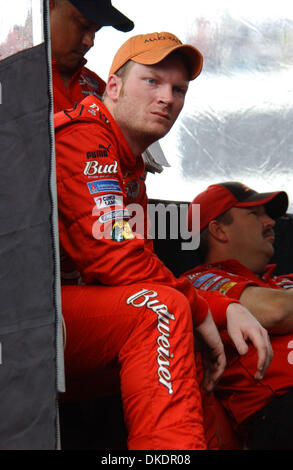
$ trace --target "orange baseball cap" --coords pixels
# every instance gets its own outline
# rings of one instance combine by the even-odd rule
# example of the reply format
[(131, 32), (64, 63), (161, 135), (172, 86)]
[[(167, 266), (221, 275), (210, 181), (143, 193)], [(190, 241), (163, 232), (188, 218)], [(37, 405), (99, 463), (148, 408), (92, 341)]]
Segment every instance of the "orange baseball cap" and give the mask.
[(124, 64), (130, 60), (145, 65), (153, 65), (158, 63), (174, 51), (180, 51), (186, 57), (190, 67), (190, 80), (195, 79), (200, 73), (202, 69), (203, 61), (202, 53), (192, 45), (185, 45), (174, 35), (168, 32), (155, 32), (149, 34), (137, 35), (130, 38), (121, 46), (114, 57), (109, 74), (115, 74)]

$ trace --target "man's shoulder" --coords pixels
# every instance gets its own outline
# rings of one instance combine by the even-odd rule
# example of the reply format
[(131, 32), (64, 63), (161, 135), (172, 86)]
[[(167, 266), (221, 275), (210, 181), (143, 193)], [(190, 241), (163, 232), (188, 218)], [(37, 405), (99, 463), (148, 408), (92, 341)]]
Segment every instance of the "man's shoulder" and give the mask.
[(264, 275), (264, 280), (273, 282), (279, 287), (285, 289), (289, 289), (293, 288), (293, 273), (282, 274), (276, 275), (274, 273), (276, 265), (268, 265), (267, 269)]
[(226, 270), (223, 266), (223, 262), (225, 265), (225, 261), (220, 263), (209, 263), (200, 265), (195, 267), (184, 273), (185, 276), (191, 281), (194, 286), (202, 289), (204, 285), (208, 287), (207, 288), (211, 287), (211, 283), (213, 283), (221, 279), (225, 279), (226, 274)]
[(108, 126), (109, 122), (107, 110), (101, 101), (93, 95), (89, 95), (83, 100), (79, 103), (75, 104), (71, 109), (64, 110), (59, 112), (54, 115), (54, 122), (55, 132), (66, 126), (73, 124), (85, 122), (90, 122), (97, 123)]
[(84, 89), (84, 88), (90, 90), (90, 92), (94, 94), (94, 96), (101, 97), (103, 94), (105, 90), (106, 84), (104, 80), (98, 75), (93, 71), (84, 66), (83, 66), (80, 72), (79, 81), (82, 90), (85, 95), (86, 93)]
[(247, 283), (251, 276), (245, 271), (247, 271), (237, 260), (223, 260), (213, 263), (208, 263), (200, 265), (186, 272), (185, 275), (195, 287), (204, 290), (209, 290), (218, 291), (222, 293), (225, 293), (239, 283)]
[(80, 75), (83, 76), (89, 77), (97, 83), (101, 83), (105, 85), (105, 82), (97, 73), (85, 66), (84, 66), (81, 68)]
[(214, 271), (229, 272), (233, 274), (238, 274), (243, 271), (243, 267), (237, 260), (223, 260), (215, 262), (210, 263), (206, 263), (196, 266), (184, 273), (188, 277), (195, 277), (202, 273)]

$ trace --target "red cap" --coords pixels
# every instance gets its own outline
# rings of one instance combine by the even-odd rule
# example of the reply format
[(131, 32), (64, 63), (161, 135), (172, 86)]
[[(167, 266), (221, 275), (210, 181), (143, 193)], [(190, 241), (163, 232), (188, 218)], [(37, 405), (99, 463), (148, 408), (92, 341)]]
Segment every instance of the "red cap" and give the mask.
[(278, 218), (285, 214), (288, 208), (288, 197), (286, 192), (282, 191), (266, 193), (259, 193), (239, 182), (227, 182), (211, 185), (204, 191), (194, 198), (189, 207), (188, 214), (188, 226), (191, 231), (192, 223), (191, 219), (192, 215), (192, 210), (191, 208), (193, 204), (200, 204), (200, 231), (206, 228), (211, 220), (213, 220), (228, 210), (233, 207), (249, 207), (265, 205), (268, 215), (274, 219)]

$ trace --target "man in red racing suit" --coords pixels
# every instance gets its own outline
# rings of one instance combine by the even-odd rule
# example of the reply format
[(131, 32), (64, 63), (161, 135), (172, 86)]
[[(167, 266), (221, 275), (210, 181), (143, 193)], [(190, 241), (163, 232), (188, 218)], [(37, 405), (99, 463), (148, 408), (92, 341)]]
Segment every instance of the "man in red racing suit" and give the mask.
[[(285, 213), (288, 205), (287, 195), (282, 192), (260, 194), (241, 184), (229, 182), (211, 186), (193, 200), (193, 204), (200, 204), (202, 244), (201, 256), (204, 263), (185, 273), (196, 289), (204, 292), (219, 293), (244, 303), (267, 329), (271, 334), (271, 340), (274, 356), (266, 374), (262, 380), (256, 380), (253, 374), (256, 350), (252, 345), (245, 356), (240, 357), (224, 330), (222, 334), (227, 358), (227, 367), (216, 389), (216, 394), (237, 425), (248, 423), (255, 417), (265, 428), (261, 430), (257, 427), (259, 433), (258, 440), (262, 439), (261, 445), (271, 448), (292, 448), (290, 431), (286, 439), (284, 436), (288, 430), (281, 408), (282, 402), (276, 401), (279, 397), (287, 395), (293, 388), (293, 367), (289, 349), (293, 347), (293, 323), (292, 318), (293, 298), (289, 290), (293, 288), (293, 275), (274, 276), (275, 265), (265, 265), (273, 253), (272, 245), (274, 220)], [(272, 423), (273, 417), (267, 414), (266, 405), (272, 414), (272, 402), (279, 404), (277, 424)], [(290, 312), (286, 318), (281, 318), (280, 306), (287, 298)], [(237, 236), (240, 250), (236, 251), (234, 240)], [(292, 422), (292, 414), (287, 410), (287, 415)], [(273, 434), (265, 438), (268, 432)], [(244, 224), (248, 227), (245, 231)]]
[[(210, 348), (212, 366), (207, 376), (206, 385), (209, 390), (223, 371), (225, 360), (219, 335), (208, 311), (207, 303), (184, 277), (176, 279), (153, 252), (151, 239), (131, 228), (129, 208), (135, 203), (138, 210), (143, 209), (143, 223), (137, 222), (137, 226), (147, 226), (147, 200), (144, 181), (144, 164), (140, 153), (154, 140), (149, 131), (132, 134), (138, 119), (129, 124), (136, 110), (145, 112), (148, 108), (140, 105), (145, 95), (162, 94), (155, 106), (156, 113), (148, 111), (142, 125), (152, 127), (162, 135), (168, 131), (183, 105), (188, 80), (195, 78), (201, 71), (201, 55), (194, 47), (184, 45), (170, 33), (155, 33), (130, 39), (119, 49), (116, 62), (124, 57), (125, 75), (123, 81), (115, 70), (109, 76), (105, 104), (91, 95), (71, 110), (59, 113), (55, 117), (56, 139), (56, 160), (58, 196), (60, 242), (63, 253), (62, 271), (69, 284), (62, 287), (62, 301), (66, 330), (65, 365), (68, 395), (107, 393), (119, 371), (125, 421), (128, 431), (128, 448), (133, 449), (205, 449), (206, 445), (203, 432), (200, 397), (196, 376), (193, 345), (193, 323)], [(125, 99), (136, 107), (129, 112), (129, 105), (119, 117), (119, 103)], [(133, 102), (128, 97), (135, 89), (137, 93)], [(145, 51), (148, 56), (148, 65), (143, 65)], [(151, 89), (139, 96), (143, 86)], [(91, 377), (92, 388), (85, 387)], [(186, 64), (181, 56), (187, 58), (189, 77)], [(226, 307), (231, 303), (230, 299), (222, 304)], [(151, 66), (149, 54), (156, 65)]]
[(109, 0), (50, 0), (50, 23), (51, 37), (54, 113), (70, 108), (84, 99), (87, 95), (92, 94), (97, 97), (101, 98), (105, 89), (105, 82), (97, 74), (85, 67), (87, 61), (84, 56), (94, 44), (95, 33), (102, 27), (109, 25), (125, 32), (134, 28), (134, 23), (114, 7)]
[(59, 71), (56, 59), (52, 57), (53, 90), (54, 106), (54, 113), (70, 108), (84, 99), (86, 96), (91, 94), (100, 98), (101, 98), (105, 89), (105, 82), (96, 74), (85, 66), (87, 61), (84, 59), (80, 67), (76, 70), (69, 83), (67, 89), (65, 86)]

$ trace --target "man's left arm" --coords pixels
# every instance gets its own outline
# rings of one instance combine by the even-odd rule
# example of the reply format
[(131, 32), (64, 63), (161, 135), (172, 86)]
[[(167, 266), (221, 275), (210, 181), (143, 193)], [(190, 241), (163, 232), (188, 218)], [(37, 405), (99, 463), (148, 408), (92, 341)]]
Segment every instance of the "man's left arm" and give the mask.
[(225, 328), (240, 355), (245, 355), (249, 348), (248, 344), (252, 343), (257, 351), (258, 358), (255, 378), (259, 380), (262, 379), (273, 357), (273, 353), (269, 337), (268, 332), (250, 312), (250, 311), (235, 299), (229, 298), (218, 292), (212, 291), (200, 291), (200, 293), (208, 302), (216, 325), (221, 329)]
[(240, 296), (240, 302), (248, 308), (251, 312), (268, 331), (271, 334), (276, 334), (281, 335), (293, 333), (293, 289), (291, 288), (277, 289), (268, 287), (254, 286), (247, 286), (242, 292)]

